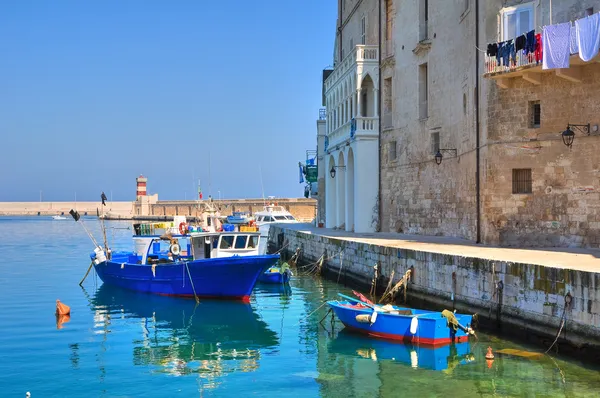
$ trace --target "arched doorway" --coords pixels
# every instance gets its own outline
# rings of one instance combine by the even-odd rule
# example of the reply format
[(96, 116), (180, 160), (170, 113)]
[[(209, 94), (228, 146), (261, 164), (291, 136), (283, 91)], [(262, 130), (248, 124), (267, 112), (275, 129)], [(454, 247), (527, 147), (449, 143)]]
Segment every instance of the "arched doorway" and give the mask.
[(360, 112), (361, 116), (366, 117), (375, 117), (375, 110), (374, 106), (375, 102), (374, 83), (370, 75), (367, 74), (361, 83), (360, 97)]
[(345, 173), (344, 174), (345, 168), (344, 154), (340, 151), (338, 158), (338, 167), (336, 171), (337, 189), (337, 227), (341, 228), (345, 228), (346, 221), (345, 218), (345, 203), (346, 199), (345, 194), (346, 194)]
[(347, 159), (346, 174), (346, 231), (354, 231), (354, 200), (355, 196), (354, 173), (354, 167), (355, 167), (353, 151), (351, 147), (348, 151)]
[(330, 171), (335, 165), (335, 161), (333, 156), (329, 156), (327, 164), (326, 185), (326, 196), (325, 223), (327, 228), (333, 228), (337, 226), (337, 214), (336, 207), (337, 203), (336, 198), (336, 193), (337, 188), (335, 179), (330, 176)]

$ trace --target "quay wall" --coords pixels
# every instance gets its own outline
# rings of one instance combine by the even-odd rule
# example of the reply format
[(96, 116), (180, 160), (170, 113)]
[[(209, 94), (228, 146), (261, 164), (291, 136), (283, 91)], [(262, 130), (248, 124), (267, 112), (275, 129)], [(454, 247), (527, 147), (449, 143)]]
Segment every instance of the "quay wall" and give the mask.
[[(203, 202), (188, 200), (190, 201), (159, 201), (146, 203), (138, 201), (106, 202), (106, 206), (102, 206), (100, 201), (86, 202), (0, 202), (0, 216), (33, 216), (37, 215), (44, 216), (60, 214), (67, 215), (71, 209), (75, 209), (82, 215), (96, 216), (96, 209), (104, 212), (107, 219), (163, 220), (172, 220), (174, 215), (180, 215), (192, 217), (197, 216), (201, 213), (199, 203)], [(311, 222), (315, 217), (317, 203), (315, 199), (297, 198), (277, 198), (268, 201), (284, 207), (301, 222)], [(231, 215), (233, 211), (248, 211), (254, 213), (262, 210), (266, 202), (262, 199), (224, 199), (212, 201), (213, 206), (219, 209), (221, 215)]]
[(125, 217), (133, 216), (134, 202), (107, 202), (106, 206), (102, 206), (101, 202), (97, 201), (89, 202), (77, 202), (0, 202), (0, 216), (12, 216), (55, 215), (60, 214), (67, 215), (71, 209), (76, 209), (82, 215), (96, 216), (96, 209)]
[[(326, 259), (323, 266), (323, 273), (342, 283), (358, 287), (364, 292), (369, 292), (374, 274), (374, 265), (379, 264), (380, 277), (377, 282), (380, 292), (385, 288), (394, 270), (394, 284), (411, 268), (412, 273), (408, 289), (408, 302), (416, 307), (425, 306), (441, 309), (455, 309), (459, 312), (478, 314), (479, 323), (486, 328), (500, 328), (503, 333), (517, 335), (547, 347), (552, 344), (562, 323), (563, 311), (566, 320), (557, 344), (566, 351), (573, 351), (580, 355), (600, 352), (600, 273), (549, 267), (534, 264), (518, 263), (383, 246), (348, 240), (322, 236), (287, 228), (281, 225), (271, 225), (269, 233), (269, 248), (277, 250), (283, 248), (282, 255), (289, 258), (297, 248), (301, 249), (300, 262), (304, 264), (315, 262), (324, 254)], [(570, 306), (566, 304), (570, 297)]]

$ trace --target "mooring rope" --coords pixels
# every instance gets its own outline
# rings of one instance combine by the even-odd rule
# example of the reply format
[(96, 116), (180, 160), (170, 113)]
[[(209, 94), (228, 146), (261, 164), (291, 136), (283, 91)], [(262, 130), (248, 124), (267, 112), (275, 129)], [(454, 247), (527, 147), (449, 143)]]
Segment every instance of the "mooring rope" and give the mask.
[(563, 313), (561, 317), (561, 324), (555, 339), (551, 346), (543, 353), (546, 354), (551, 350), (558, 340), (562, 331), (563, 328), (566, 322), (566, 318), (567, 308), (571, 306), (570, 305), (572, 300), (572, 296), (568, 292), (566, 296), (565, 294), (565, 303), (563, 309)]
[(196, 293), (195, 287), (189, 270), (188, 264), (189, 263), (185, 262), (185, 266), (190, 280), (194, 295), (196, 302), (199, 303), (199, 299)]
[(339, 283), (339, 280), (341, 275), (341, 271), (343, 267), (343, 253), (340, 253), (340, 266), (338, 274), (337, 283)]
[(300, 319), (300, 320), (296, 325), (295, 323), (294, 327), (299, 325), (301, 323), (299, 322), (308, 318), (318, 311), (320, 309), (326, 304), (327, 304), (327, 301), (326, 301), (322, 303), (317, 309), (313, 311), (305, 317)]

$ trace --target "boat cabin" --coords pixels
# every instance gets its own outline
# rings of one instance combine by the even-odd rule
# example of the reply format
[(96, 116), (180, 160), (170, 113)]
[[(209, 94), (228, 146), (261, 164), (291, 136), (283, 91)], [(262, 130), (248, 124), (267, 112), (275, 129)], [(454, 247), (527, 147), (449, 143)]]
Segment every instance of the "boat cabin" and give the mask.
[(200, 232), (187, 235), (168, 238), (157, 236), (134, 236), (135, 252), (135, 262), (139, 264), (152, 264), (168, 262), (189, 261), (236, 256), (249, 256), (258, 255), (259, 238), (260, 234), (256, 232)]

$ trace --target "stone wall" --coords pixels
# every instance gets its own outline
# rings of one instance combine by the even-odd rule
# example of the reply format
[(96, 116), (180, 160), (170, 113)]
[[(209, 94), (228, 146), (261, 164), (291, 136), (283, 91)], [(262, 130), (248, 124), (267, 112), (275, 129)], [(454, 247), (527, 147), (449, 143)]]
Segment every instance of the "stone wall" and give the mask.
[(269, 232), (269, 243), (271, 248), (280, 248), (283, 242), (287, 243), (286, 251), (288, 256), (301, 247), (303, 263), (315, 262), (323, 253), (328, 258), (323, 265), (333, 278), (341, 282), (359, 284), (364, 292), (369, 291), (374, 272), (373, 266), (379, 263), (382, 277), (378, 282), (379, 286), (385, 286), (392, 271), (395, 271), (394, 283), (412, 268), (413, 272), (408, 289), (409, 302), (422, 306), (433, 306), (437, 308), (454, 308), (463, 313), (478, 313), (482, 324), (497, 325), (505, 331), (541, 338), (546, 345), (550, 345), (556, 336), (561, 323), (567, 295), (572, 300), (565, 313), (567, 320), (558, 343), (571, 348), (593, 347), (597, 351), (600, 347), (600, 274), (596, 273), (548, 267), (531, 264), (514, 263), (373, 245), (354, 241), (324, 237), (273, 225)]
[[(150, 205), (150, 216), (172, 216), (177, 215), (194, 216), (198, 216), (199, 212), (197, 202), (193, 201), (161, 201)], [(278, 199), (268, 200), (269, 203), (277, 203), (277, 205), (282, 206), (292, 214), (296, 218), (302, 221), (310, 222), (315, 218), (316, 200), (301, 198), (293, 199)], [(253, 213), (264, 210), (265, 202), (261, 199), (244, 199), (240, 200), (214, 200), (213, 205), (220, 210), (221, 215), (230, 215), (235, 211), (245, 211)]]
[[(475, 172), (475, 154), (476, 140), (474, 104), (475, 70), (474, 28), (475, 20), (473, 7), (458, 6), (456, 2), (441, 2), (429, 7), (428, 26), (428, 40), (420, 41), (420, 2), (412, 0), (394, 1), (393, 36), (393, 58), (382, 60), (383, 97), (382, 110), (391, 107), (391, 121), (384, 121), (381, 136), (381, 231), (400, 232), (414, 234), (458, 236), (470, 239), (476, 239)], [(420, 114), (420, 88), (423, 83), (420, 68), (427, 63), (427, 116)], [(434, 136), (439, 134), (439, 148), (457, 150), (445, 153), (441, 166), (434, 162), (435, 147)], [(391, 99), (386, 98), (385, 82), (390, 77), (392, 82)]]
[(69, 216), (68, 213), (71, 209), (76, 209), (82, 215), (96, 216), (96, 209), (106, 212), (124, 217), (131, 217), (133, 214), (133, 202), (107, 202), (106, 206), (102, 206), (100, 201), (94, 202), (0, 202), (0, 216), (7, 216), (16, 215), (20, 216), (43, 215), (65, 215)]

